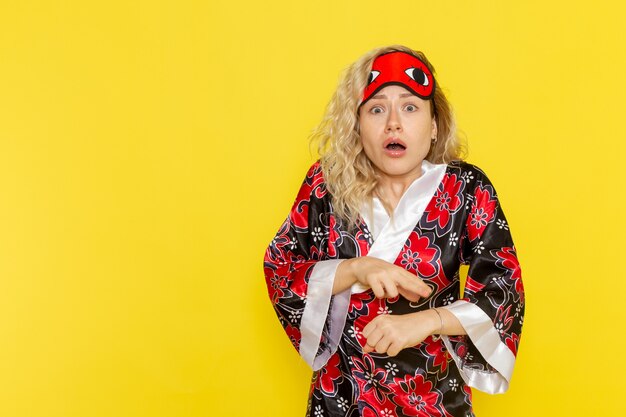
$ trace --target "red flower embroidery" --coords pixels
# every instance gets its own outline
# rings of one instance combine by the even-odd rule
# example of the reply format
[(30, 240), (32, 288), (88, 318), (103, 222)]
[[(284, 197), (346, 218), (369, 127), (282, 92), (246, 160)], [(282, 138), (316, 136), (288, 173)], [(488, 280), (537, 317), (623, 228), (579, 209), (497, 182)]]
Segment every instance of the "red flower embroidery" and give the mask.
[(476, 239), (481, 237), (487, 225), (494, 220), (495, 214), (495, 210), (497, 202), (489, 188), (484, 188), (480, 187), (476, 190), (475, 199), (468, 220), (468, 234), (470, 241), (474, 241)]
[(369, 313), (368, 304), (371, 300), (375, 298), (371, 291), (364, 291), (366, 292), (352, 294), (350, 300), (349, 313), (359, 313), (359, 316), (367, 316)]
[(301, 334), (300, 330), (296, 327), (292, 326), (288, 324), (285, 328), (286, 333), (291, 342), (296, 349), (297, 350), (299, 350), (299, 346), (301, 339)]
[(518, 294), (520, 294), (522, 301), (524, 292), (523, 285), (521, 278), (521, 269), (516, 254), (515, 249), (511, 247), (505, 247), (495, 253), (499, 259), (497, 263), (500, 266), (510, 271), (510, 275), (509, 279), (513, 280), (515, 283), (515, 289)]
[(423, 278), (428, 278), (434, 276), (438, 271), (439, 267), (438, 263), (439, 255), (439, 249), (435, 246), (430, 246), (430, 239), (426, 236), (419, 236), (414, 230), (410, 235), (404, 249), (399, 256), (396, 263), (408, 270)]
[(387, 378), (387, 371), (382, 368), (376, 368), (373, 360), (370, 355), (363, 355), (363, 361), (353, 355), (352, 359), (354, 366), (353, 374), (360, 388), (362, 398), (371, 404), (374, 404), (374, 399), (379, 405), (384, 402), (391, 390), (385, 381)]
[(425, 380), (422, 374), (417, 374), (416, 376), (406, 375), (404, 379), (394, 378), (394, 382), (400, 388), (394, 396), (394, 400), (402, 409), (403, 415), (424, 417), (433, 416), (444, 416), (445, 414), (441, 408), (441, 403), (442, 395), (438, 390), (434, 389), (432, 382)]
[(510, 315), (511, 305), (508, 305), (505, 309), (501, 306), (498, 308), (494, 322), (495, 329), (496, 329), (501, 337), (504, 338), (508, 333), (514, 320), (514, 317)]
[(291, 221), (297, 228), (306, 229), (308, 226), (308, 214), (310, 202), (310, 196), (313, 194), (316, 198), (321, 199), (326, 193), (326, 188), (320, 186), (324, 184), (324, 181), (322, 171), (318, 161), (309, 170), (302, 186), (299, 191), (289, 217)]
[(265, 275), (268, 280), (268, 290), (269, 296), (273, 304), (277, 303), (279, 298), (283, 297), (284, 293), (282, 289), (287, 287), (285, 277), (278, 276), (272, 268), (266, 267), (265, 270)]
[(461, 205), (461, 189), (465, 181), (458, 179), (456, 174), (446, 174), (442, 182), (439, 186), (435, 195), (429, 204), (426, 210), (427, 214), (426, 219), (427, 224), (435, 222), (439, 229), (445, 230), (449, 223), (452, 213), (456, 212)]
[[(458, 336), (458, 340), (456, 340), (455, 351), (456, 355), (464, 360), (468, 352), (468, 348), (465, 336)], [(452, 337), (449, 338), (452, 340)]]
[(518, 334), (512, 332), (511, 336), (506, 338), (505, 342), (507, 346), (516, 357), (520, 339)]
[(365, 403), (362, 413), (362, 417), (398, 417), (396, 413), (396, 404), (394, 404), (392, 400), (387, 397), (383, 403), (379, 404), (371, 404)]
[(423, 350), (426, 354), (428, 358), (428, 368), (434, 367), (439, 369), (444, 375), (448, 368), (450, 357), (447, 351), (444, 346), (443, 342), (439, 339), (435, 340), (431, 335), (423, 341)]
[(337, 389), (338, 381), (342, 379), (341, 372), (339, 368), (340, 359), (338, 353), (331, 356), (326, 365), (322, 368), (319, 371), (316, 375), (315, 386), (325, 392), (331, 394), (335, 393)]
[(368, 291), (369, 298), (363, 301), (366, 303), (366, 310), (355, 319), (353, 331), (356, 339), (363, 348), (366, 343), (366, 339), (361, 332), (370, 322), (380, 314), (385, 314), (386, 310), (387, 312), (385, 299), (379, 299), (373, 296), (371, 291)]

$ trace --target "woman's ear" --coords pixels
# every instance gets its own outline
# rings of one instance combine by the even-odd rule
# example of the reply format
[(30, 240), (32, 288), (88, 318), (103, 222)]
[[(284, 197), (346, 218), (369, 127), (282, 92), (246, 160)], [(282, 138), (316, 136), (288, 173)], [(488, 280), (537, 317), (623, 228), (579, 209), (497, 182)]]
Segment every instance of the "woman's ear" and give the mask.
[(437, 122), (435, 117), (432, 118), (431, 138), (436, 138), (437, 136), (438, 131), (437, 126)]

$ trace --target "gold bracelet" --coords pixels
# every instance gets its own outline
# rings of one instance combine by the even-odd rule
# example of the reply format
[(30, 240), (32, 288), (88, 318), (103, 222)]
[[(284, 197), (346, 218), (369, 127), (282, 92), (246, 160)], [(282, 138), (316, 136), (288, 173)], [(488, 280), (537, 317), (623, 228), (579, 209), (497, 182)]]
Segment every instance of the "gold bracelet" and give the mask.
[(443, 331), (444, 323), (442, 317), (437, 308), (433, 308), (433, 309), (439, 317), (440, 321), (440, 328), (439, 335), (440, 333), (440, 336)]

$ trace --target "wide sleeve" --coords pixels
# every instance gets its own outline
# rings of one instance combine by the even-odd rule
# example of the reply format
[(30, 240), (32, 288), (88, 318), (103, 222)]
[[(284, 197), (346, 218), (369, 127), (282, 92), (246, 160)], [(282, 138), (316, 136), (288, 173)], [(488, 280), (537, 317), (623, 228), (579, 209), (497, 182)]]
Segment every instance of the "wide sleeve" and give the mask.
[(264, 261), (264, 272), (269, 295), (280, 322), (294, 346), (306, 362), (315, 370), (320, 369), (336, 350), (344, 327), (349, 303), (350, 290), (332, 296), (332, 290), (335, 272), (341, 260), (337, 258), (336, 243), (338, 232), (331, 210), (330, 196), (327, 192), (318, 160), (309, 170), (289, 214), (265, 252)]
[(466, 336), (442, 337), (449, 351), (456, 362), (467, 384), (478, 389), (492, 394), (505, 392), (509, 386), (519, 345), (523, 322), (525, 301), (520, 267), (509, 227), (493, 186), (484, 173), (474, 167), (474, 172), (466, 178), (476, 175), (467, 195), (467, 217), (460, 247), (462, 262), (470, 264), (464, 289), (463, 298), (445, 307), (457, 317), (466, 331)]

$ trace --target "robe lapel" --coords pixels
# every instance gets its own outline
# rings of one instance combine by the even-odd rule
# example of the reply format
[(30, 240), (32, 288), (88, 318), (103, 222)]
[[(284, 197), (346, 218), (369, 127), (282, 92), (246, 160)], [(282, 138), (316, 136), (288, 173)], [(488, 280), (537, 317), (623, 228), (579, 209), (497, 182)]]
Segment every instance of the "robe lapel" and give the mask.
[[(391, 219), (378, 199), (373, 199), (373, 208), (365, 204), (360, 213), (372, 235), (373, 243), (367, 255), (381, 259), (390, 263), (394, 263), (405, 244), (410, 234), (415, 228), (436, 191), (444, 176), (447, 168), (447, 164), (433, 164), (425, 160), (422, 163), (422, 175), (413, 182), (401, 198), (394, 212), (394, 219)], [(359, 293), (365, 291), (369, 288), (357, 283), (352, 286), (352, 293)]]

